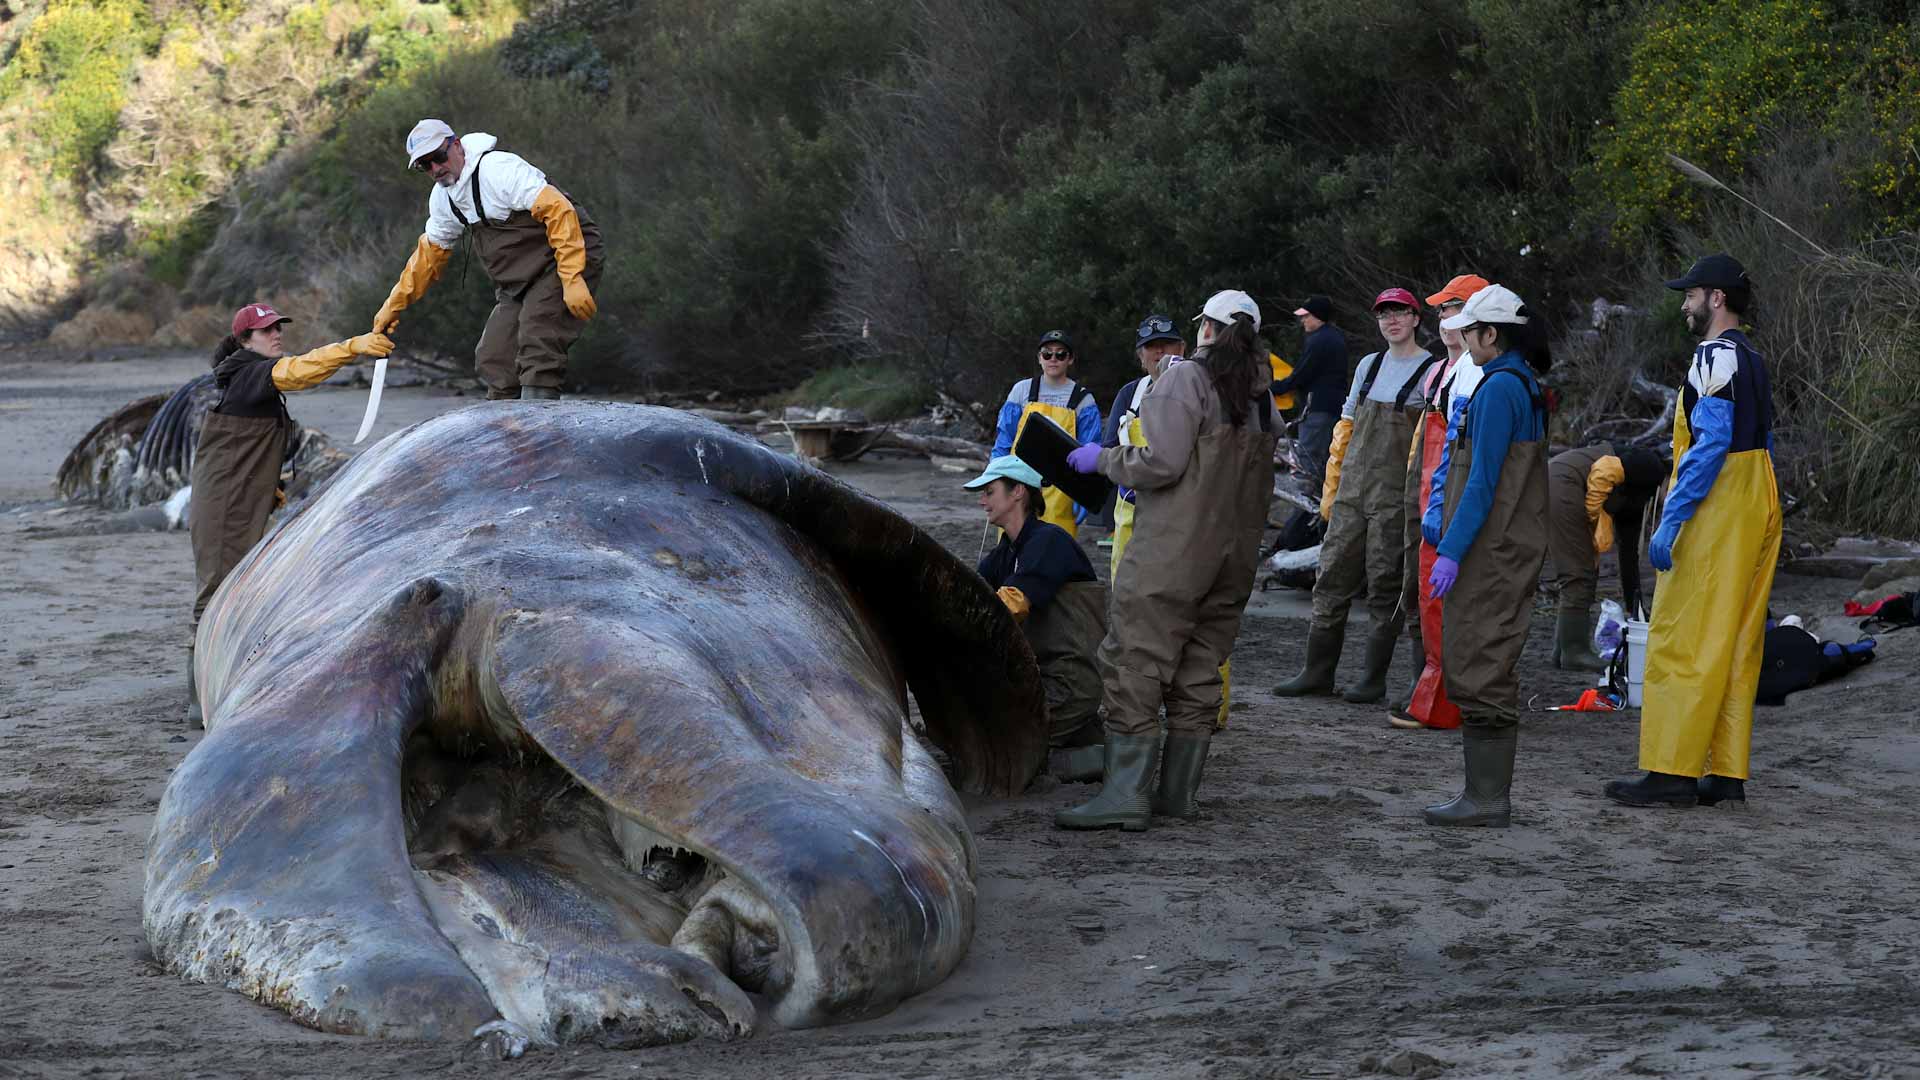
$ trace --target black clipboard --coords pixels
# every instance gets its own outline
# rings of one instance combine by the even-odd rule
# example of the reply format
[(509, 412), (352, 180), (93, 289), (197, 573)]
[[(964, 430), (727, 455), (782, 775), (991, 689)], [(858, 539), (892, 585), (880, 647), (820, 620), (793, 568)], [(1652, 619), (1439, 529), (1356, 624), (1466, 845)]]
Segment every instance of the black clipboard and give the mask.
[(1012, 453), (1037, 471), (1048, 485), (1058, 488), (1091, 513), (1099, 513), (1113, 491), (1113, 484), (1099, 473), (1085, 474), (1076, 472), (1067, 465), (1067, 455), (1082, 444), (1057, 423), (1037, 411), (1028, 415), (1014, 444)]

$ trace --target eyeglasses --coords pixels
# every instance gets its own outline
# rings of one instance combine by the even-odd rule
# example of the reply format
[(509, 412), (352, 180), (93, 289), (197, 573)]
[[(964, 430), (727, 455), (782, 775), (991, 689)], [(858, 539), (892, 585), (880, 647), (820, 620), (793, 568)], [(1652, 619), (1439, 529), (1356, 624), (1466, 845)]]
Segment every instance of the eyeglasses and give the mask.
[(1171, 332), (1173, 328), (1172, 319), (1156, 316), (1144, 320), (1137, 329), (1137, 336), (1145, 336), (1149, 334), (1163, 334)]
[(1477, 335), (1492, 328), (1484, 323), (1476, 323), (1462, 328), (1458, 332), (1463, 338), (1469, 335)]
[(1064, 349), (1047, 349), (1040, 351), (1039, 355), (1041, 359), (1045, 360), (1052, 359), (1064, 359), (1070, 357), (1071, 353)]
[(444, 164), (448, 158), (453, 140), (449, 137), (439, 149), (418, 159), (415, 163), (410, 166), (410, 171), (423, 172), (433, 166)]
[(1465, 305), (1465, 301), (1447, 301), (1437, 306), (1437, 311), (1444, 315), (1452, 315), (1462, 311)]
[(1382, 322), (1405, 317), (1415, 317), (1416, 313), (1409, 309), (1400, 309), (1376, 311), (1376, 320)]

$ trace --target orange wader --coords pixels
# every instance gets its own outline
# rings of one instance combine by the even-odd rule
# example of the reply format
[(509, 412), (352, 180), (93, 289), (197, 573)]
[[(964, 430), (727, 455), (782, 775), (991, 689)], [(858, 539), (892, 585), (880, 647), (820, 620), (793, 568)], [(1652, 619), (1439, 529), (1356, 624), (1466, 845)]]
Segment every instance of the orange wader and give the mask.
[[(1447, 695), (1442, 662), (1443, 599), (1432, 596), (1429, 580), (1438, 550), (1421, 537), (1420, 530), (1434, 474), (1444, 452), (1449, 404), (1444, 398), (1436, 405), (1430, 403), (1417, 422), (1412, 459), (1408, 473), (1407, 542), (1414, 553), (1402, 593), (1415, 594), (1416, 623), (1425, 660), (1405, 711), (1424, 726), (1437, 729), (1457, 729), (1461, 721), (1460, 711)], [(1459, 362), (1472, 363), (1471, 359), (1463, 356)]]

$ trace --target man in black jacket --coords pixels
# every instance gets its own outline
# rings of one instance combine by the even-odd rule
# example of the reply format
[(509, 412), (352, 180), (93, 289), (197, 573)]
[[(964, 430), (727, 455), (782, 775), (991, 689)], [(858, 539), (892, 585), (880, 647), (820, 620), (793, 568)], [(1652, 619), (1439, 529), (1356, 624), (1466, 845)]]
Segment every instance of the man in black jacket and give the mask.
[(1300, 491), (1317, 501), (1322, 492), (1333, 430), (1340, 416), (1347, 388), (1348, 348), (1343, 332), (1330, 323), (1331, 301), (1324, 295), (1311, 296), (1294, 313), (1306, 334), (1300, 361), (1288, 377), (1273, 382), (1271, 392), (1275, 395), (1294, 393), (1305, 395), (1305, 409), (1299, 421), (1295, 444), (1295, 459), (1304, 472)]

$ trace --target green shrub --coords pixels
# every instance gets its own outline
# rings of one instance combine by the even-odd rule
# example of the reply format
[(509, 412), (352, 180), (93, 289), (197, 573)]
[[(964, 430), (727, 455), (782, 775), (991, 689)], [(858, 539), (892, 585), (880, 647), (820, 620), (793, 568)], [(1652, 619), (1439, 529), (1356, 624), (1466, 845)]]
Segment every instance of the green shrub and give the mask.
[(856, 410), (877, 422), (909, 418), (920, 414), (938, 399), (934, 389), (914, 373), (897, 365), (878, 363), (865, 363), (833, 367), (817, 372), (793, 389), (773, 397), (768, 403), (775, 408), (791, 405), (809, 407), (831, 406)]
[(1699, 196), (1668, 163), (1665, 155), (1672, 152), (1712, 171), (1738, 177), (1764, 145), (1765, 133), (1782, 120), (1825, 122), (1861, 56), (1854, 27), (1835, 18), (1826, 7), (1794, 0), (1758, 0), (1749, 4), (1707, 6), (1657, 5), (1632, 53), (1628, 73), (1613, 97), (1614, 124), (1599, 144), (1594, 163), (1602, 192), (1617, 209), (1616, 230), (1625, 237), (1643, 233), (1664, 219), (1697, 220)]
[(117, 129), (133, 61), (151, 41), (146, 5), (138, 0), (53, 0), (26, 30), (0, 84), (0, 98), (17, 100), (30, 87), (40, 98), (31, 104), (30, 128), (47, 162), (60, 173), (79, 177), (91, 172)]

